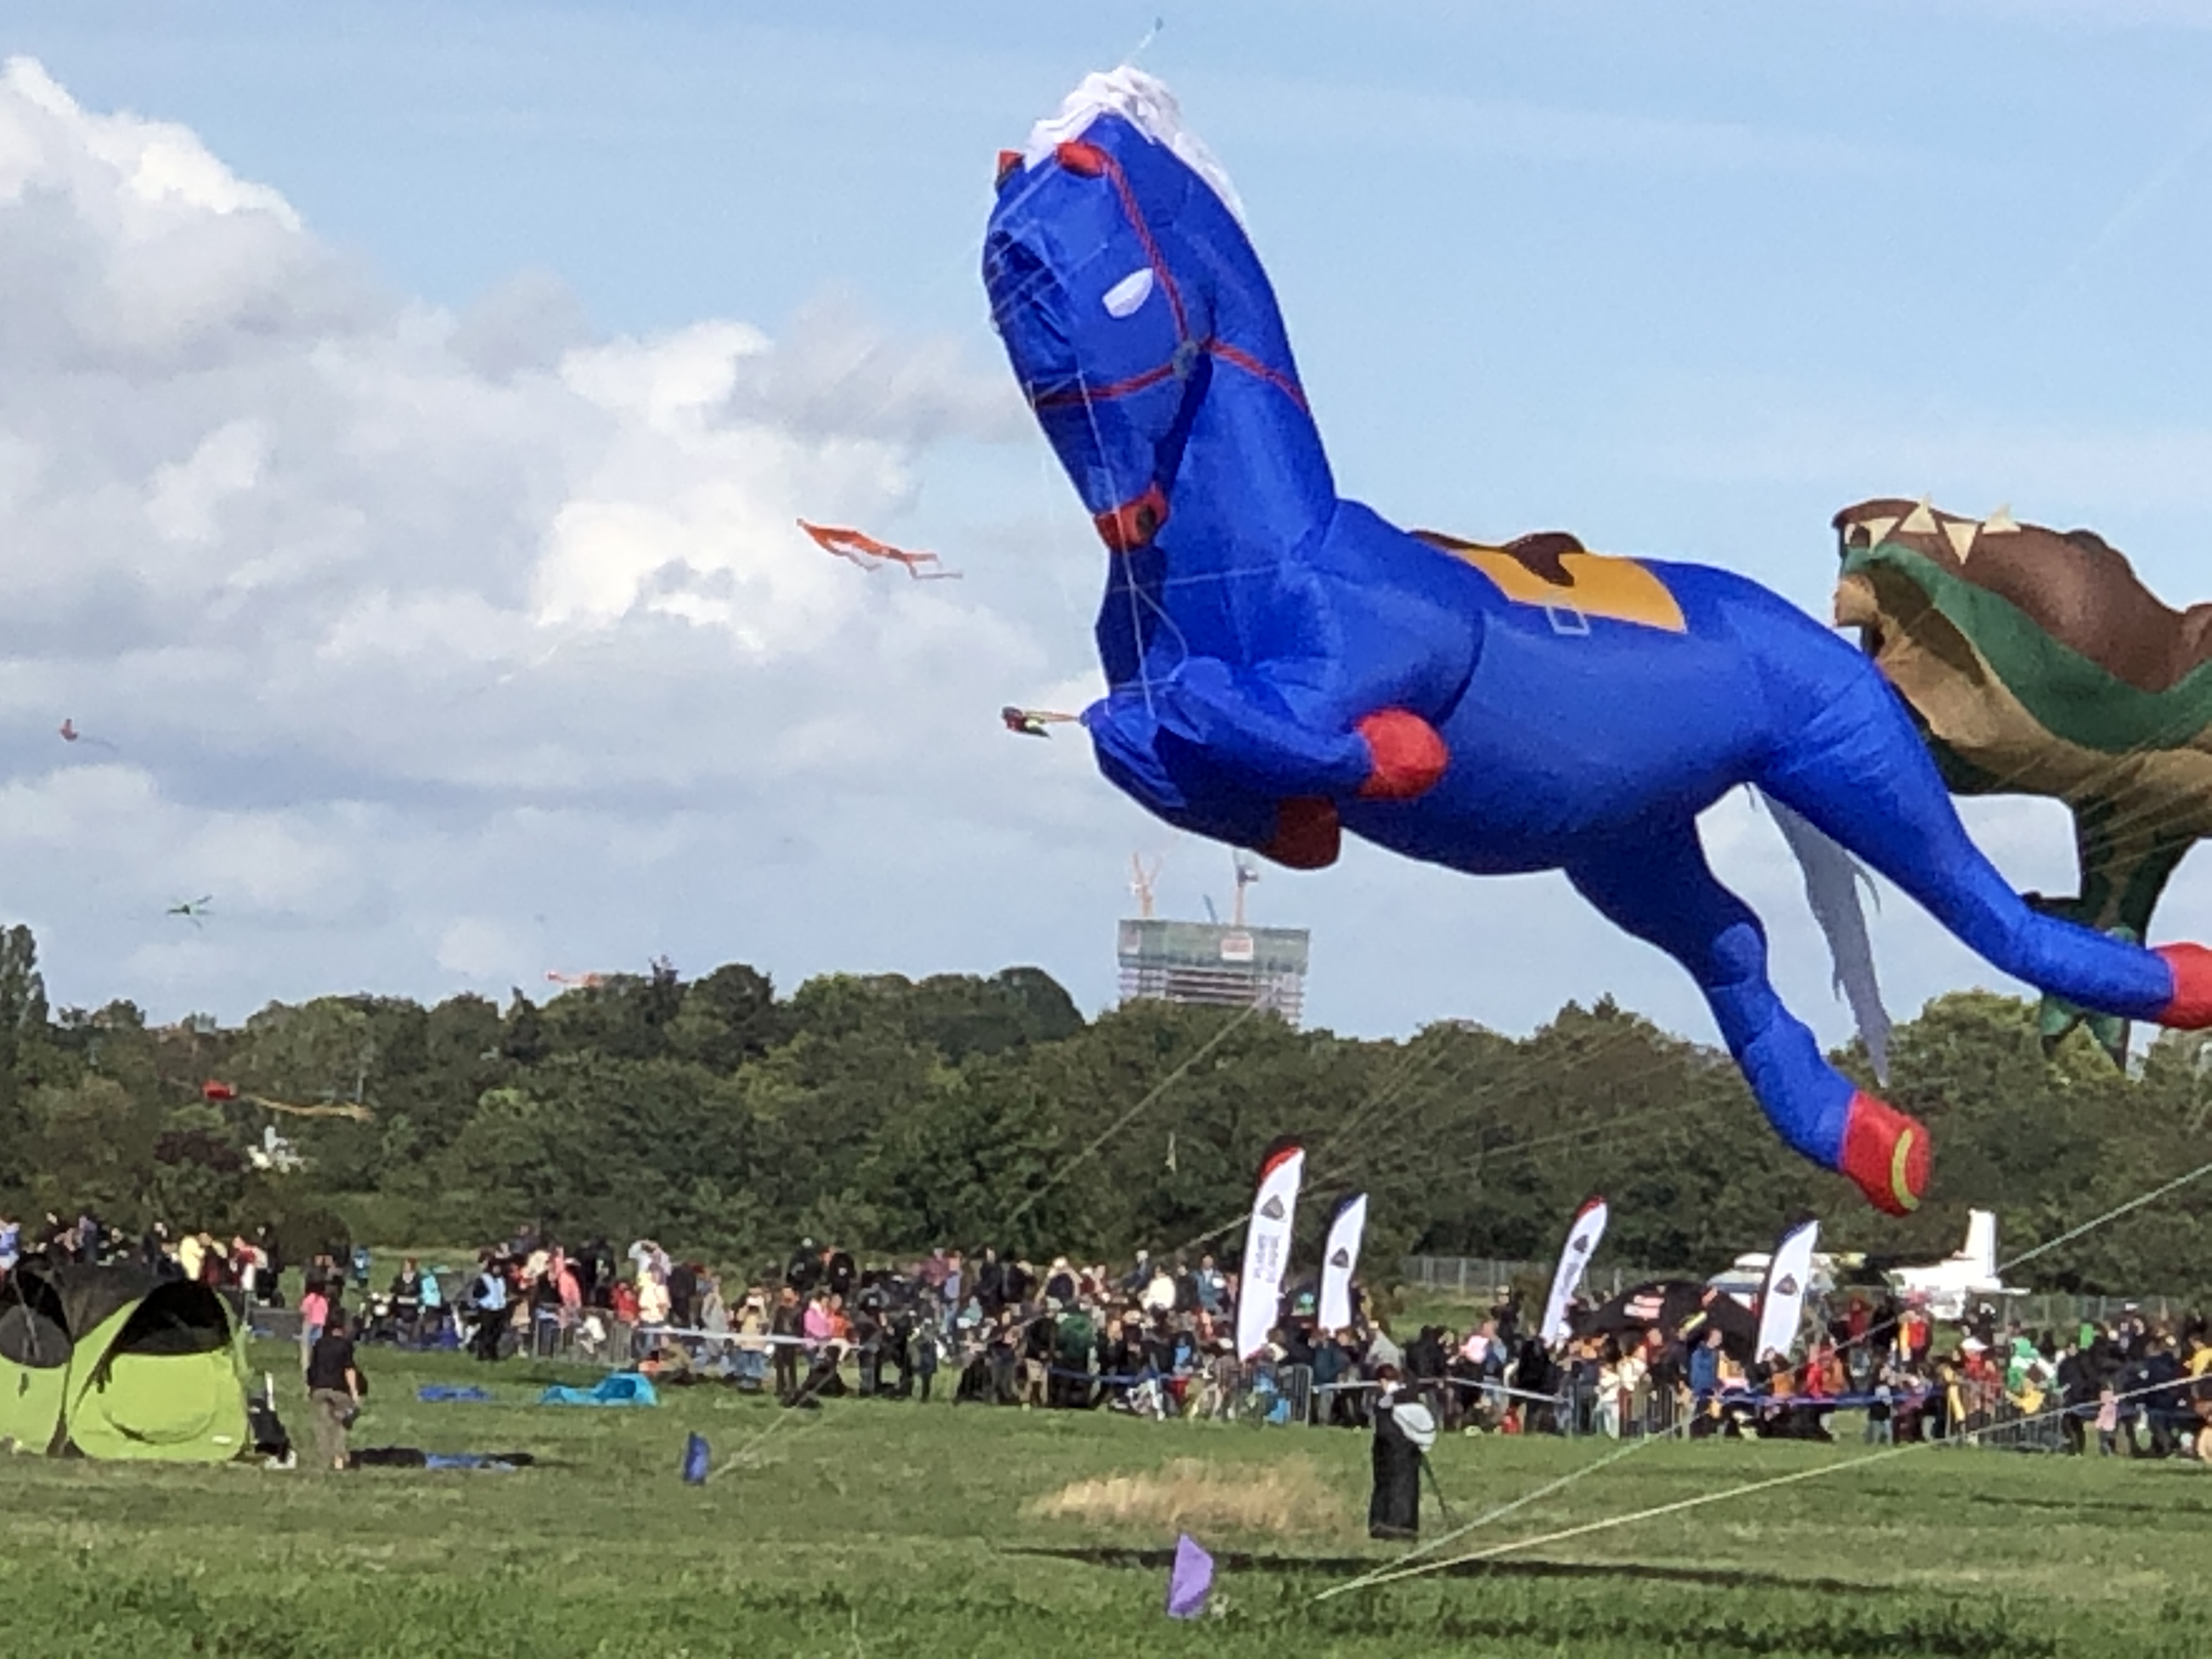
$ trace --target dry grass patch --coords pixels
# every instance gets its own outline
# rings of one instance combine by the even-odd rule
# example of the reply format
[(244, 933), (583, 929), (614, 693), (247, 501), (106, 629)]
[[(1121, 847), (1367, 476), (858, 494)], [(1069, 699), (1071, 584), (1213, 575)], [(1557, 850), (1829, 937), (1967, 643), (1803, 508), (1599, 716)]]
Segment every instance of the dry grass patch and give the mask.
[(1206, 1527), (1289, 1534), (1332, 1531), (1342, 1520), (1343, 1499), (1310, 1459), (1298, 1456), (1261, 1466), (1218, 1465), (1180, 1458), (1159, 1471), (1080, 1480), (1028, 1504), (1025, 1512), (1033, 1516), (1177, 1528)]

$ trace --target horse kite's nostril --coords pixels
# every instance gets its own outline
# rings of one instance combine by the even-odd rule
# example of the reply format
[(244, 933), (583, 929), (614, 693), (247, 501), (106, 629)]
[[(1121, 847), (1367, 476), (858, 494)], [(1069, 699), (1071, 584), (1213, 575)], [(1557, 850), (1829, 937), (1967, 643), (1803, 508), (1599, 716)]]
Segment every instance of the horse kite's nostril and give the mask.
[(1095, 515), (1094, 523), (1106, 545), (1115, 552), (1126, 553), (1150, 544), (1166, 520), (1169, 510), (1166, 496), (1156, 483), (1138, 497)]

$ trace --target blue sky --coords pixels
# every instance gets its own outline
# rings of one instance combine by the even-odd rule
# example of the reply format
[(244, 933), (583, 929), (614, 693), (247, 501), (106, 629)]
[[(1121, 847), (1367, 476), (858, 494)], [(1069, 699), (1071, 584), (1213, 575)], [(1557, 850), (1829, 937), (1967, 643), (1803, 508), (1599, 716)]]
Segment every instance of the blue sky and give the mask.
[[(509, 716), (495, 695), (416, 708), (422, 731), (469, 727), (435, 765), (352, 722), (405, 677), (367, 678), (236, 737), (218, 703), (128, 744), (103, 784), (167, 826), (160, 849), (118, 845), (0, 899), (40, 921), (58, 991), (226, 1012), (328, 989), (501, 990), (528, 967), (623, 966), (666, 949), (688, 968), (749, 955), (789, 980), (830, 966), (976, 969), (1035, 959), (1102, 1004), (1127, 850), (1169, 847), (1164, 898), (1180, 913), (1226, 890), (1227, 858), (1157, 833), (1091, 778), (1077, 745), (955, 744), (941, 765), (841, 726), (815, 752), (851, 756), (846, 774), (749, 772), (698, 755), (791, 709), (864, 726), (878, 702), (926, 702), (946, 651), (1001, 659), (963, 696), (1041, 695), (1081, 678), (1097, 555), (1037, 440), (989, 412), (998, 367), (972, 267), (996, 149), (1165, 20), (1142, 56), (1237, 178), (1345, 486), (1395, 518), (1484, 536), (1562, 525), (1595, 545), (1729, 564), (1825, 611), (1836, 507), (1888, 493), (2103, 531), (2172, 601), (2212, 598), (2212, 332), (2203, 323), (2212, 236), (2212, 2), (1457, 5), (943, 6), (19, 4), (0, 23), (0, 55), (27, 54), (87, 112), (174, 124), (295, 212), (327, 282), (410, 364), (424, 316), (507, 318), (520, 271), (574, 297), (561, 341), (653, 343), (715, 320), (778, 341), (811, 400), (787, 420), (825, 498), (965, 568), (959, 616), (876, 588), (843, 620), (911, 659), (763, 658), (744, 690), (647, 639), (513, 647), (531, 698)], [(1327, 878), (1272, 878), (1254, 897), (1263, 917), (1316, 928), (1312, 1017), (1365, 1032), (1458, 1016), (1522, 1030), (1565, 999), (1610, 990), (1698, 1036), (1710, 1027), (1670, 966), (1614, 937), (1553, 881), (1471, 884), (1361, 853)], [(490, 465), (520, 477), (566, 443), (576, 473), (515, 501), (455, 491), (418, 529), (448, 568), (605, 484), (641, 512), (671, 466), (584, 428), (625, 417), (617, 366), (578, 409), (543, 404)], [(1841, 1030), (1788, 867), (1756, 819), (1711, 825), (1722, 866), (1774, 921), (1785, 989), (1833, 1036)], [(179, 410), (165, 426), (100, 403), (72, 440), (152, 491), (215, 422), (173, 363), (159, 371)], [(312, 496), (296, 385), (227, 391), (250, 434), (233, 495)], [(1992, 977), (1894, 901), (1877, 939), (1899, 1003)], [(2068, 882), (2063, 820), (2002, 805), (1974, 809), (1976, 830), (2023, 886)], [(59, 696), (98, 706), (98, 625), (11, 683), (7, 720), (37, 737)], [(313, 850), (313, 875), (265, 890), (173, 850), (266, 834)], [(243, 891), (218, 925), (189, 939), (159, 933), (160, 893), (229, 878)], [(957, 409), (878, 410), (882, 354), (942, 372)], [(270, 532), (223, 520), (200, 539), (234, 589)], [(0, 754), (15, 788), (47, 801), (54, 757), (25, 736)], [(2192, 866), (2166, 913), (2175, 931), (2212, 932), (2212, 882)], [(331, 587), (307, 586), (301, 626), (331, 627)], [(655, 767), (623, 753), (641, 729), (671, 736)], [(488, 872), (456, 891), (427, 873), (447, 864)], [(608, 859), (593, 848), (659, 838), (665, 852)], [(854, 443), (884, 446), (860, 473), (836, 471)], [(592, 725), (618, 675), (627, 713)], [(396, 836), (415, 863), (379, 869)]]

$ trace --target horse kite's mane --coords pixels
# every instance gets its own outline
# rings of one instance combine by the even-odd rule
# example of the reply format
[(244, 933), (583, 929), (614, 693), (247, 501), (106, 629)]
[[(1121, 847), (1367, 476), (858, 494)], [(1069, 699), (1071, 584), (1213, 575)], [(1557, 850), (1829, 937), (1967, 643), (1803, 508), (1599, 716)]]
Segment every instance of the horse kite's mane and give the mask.
[(1183, 124), (1177, 100), (1163, 82), (1141, 70), (1125, 64), (1109, 72), (1092, 72), (1065, 98), (1059, 114), (1039, 120), (1032, 128), (1022, 156), (1025, 170), (1034, 169), (1052, 157), (1059, 143), (1079, 139), (1101, 114), (1118, 114), (1153, 143), (1167, 149), (1202, 179), (1241, 225), (1244, 221), (1243, 204), (1226, 171), (1206, 145)]

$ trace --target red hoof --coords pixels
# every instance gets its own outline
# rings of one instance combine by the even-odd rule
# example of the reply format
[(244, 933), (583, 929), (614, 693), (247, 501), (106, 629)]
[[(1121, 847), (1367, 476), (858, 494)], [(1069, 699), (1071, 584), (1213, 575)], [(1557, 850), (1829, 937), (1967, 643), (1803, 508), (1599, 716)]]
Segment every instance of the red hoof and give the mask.
[(1276, 834), (1267, 845), (1259, 849), (1263, 857), (1293, 869), (1315, 871), (1334, 864), (1340, 854), (1341, 828), (1337, 810), (1330, 799), (1317, 798), (1295, 798), (1279, 804)]
[(1854, 1094), (1848, 1115), (1840, 1168), (1876, 1208), (1893, 1216), (1907, 1216), (1917, 1209), (1927, 1191), (1931, 1172), (1932, 1143), (1927, 1128), (1917, 1120), (1862, 1091)]
[(1372, 755), (1372, 770), (1358, 793), (1364, 799), (1400, 800), (1415, 799), (1432, 788), (1443, 775), (1449, 762), (1449, 750), (1440, 734), (1425, 719), (1401, 708), (1385, 708), (1358, 720), (1355, 729), (1366, 739)]
[(2174, 993), (2172, 1000), (2159, 1017), (2160, 1024), (2171, 1029), (2191, 1030), (2212, 1029), (2212, 950), (2191, 943), (2157, 947), (2154, 953), (2166, 961), (2173, 974)]

